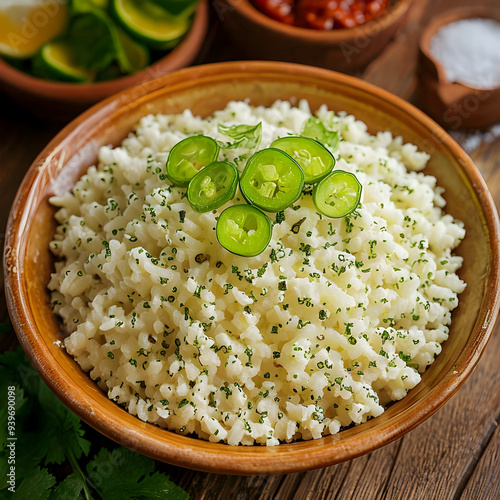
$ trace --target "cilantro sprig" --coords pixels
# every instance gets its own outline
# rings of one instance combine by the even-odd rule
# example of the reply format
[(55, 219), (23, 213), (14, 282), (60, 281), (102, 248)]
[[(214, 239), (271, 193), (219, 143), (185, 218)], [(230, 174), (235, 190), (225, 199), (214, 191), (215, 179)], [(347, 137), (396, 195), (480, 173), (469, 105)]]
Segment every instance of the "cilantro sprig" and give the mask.
[[(0, 393), (5, 402), (9, 388), (15, 387), (15, 493), (11, 489), (9, 497), (13, 500), (62, 500), (84, 498), (88, 500), (157, 499), (187, 500), (188, 494), (172, 482), (164, 473), (155, 471), (157, 462), (123, 447), (117, 447), (112, 443), (94, 450), (94, 445), (85, 437), (86, 432), (79, 418), (64, 406), (50, 390), (32, 367), (20, 348), (15, 352), (0, 353)], [(8, 496), (8, 476), (10, 451), (8, 447), (8, 406), (2, 403), (0, 407), (0, 497)]]
[(262, 122), (260, 122), (256, 125), (243, 125), (226, 126), (222, 124), (217, 125), (219, 132), (235, 140), (233, 143), (220, 143), (219, 145), (223, 148), (228, 149), (244, 147), (249, 149), (256, 148), (260, 145), (262, 134)]
[(337, 131), (328, 130), (320, 119), (316, 117), (311, 117), (304, 123), (301, 135), (305, 137), (309, 137), (329, 146), (333, 151), (338, 151), (340, 139)]

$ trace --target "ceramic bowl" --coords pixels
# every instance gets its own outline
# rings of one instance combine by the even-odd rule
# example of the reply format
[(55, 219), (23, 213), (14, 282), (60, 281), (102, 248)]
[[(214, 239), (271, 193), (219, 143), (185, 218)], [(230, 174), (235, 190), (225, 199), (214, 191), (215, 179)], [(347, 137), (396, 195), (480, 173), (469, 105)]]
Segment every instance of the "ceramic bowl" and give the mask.
[(222, 26), (237, 45), (242, 54), (249, 58), (257, 59), (286, 61), (307, 64), (342, 71), (349, 71), (365, 65), (374, 59), (384, 48), (398, 29), (402, 27), (406, 20), (413, 0), (396, 0), (392, 2), (388, 12), (379, 18), (365, 24), (352, 28), (327, 31), (322, 31), (287, 25), (270, 18), (253, 6), (250, 0), (219, 0), (214, 4), (222, 21)]
[[(354, 458), (391, 442), (417, 426), (442, 406), (464, 382), (478, 361), (491, 333), (500, 304), (500, 264), (498, 215), (484, 181), (470, 158), (436, 123), (411, 105), (385, 91), (354, 78), (317, 68), (277, 62), (231, 62), (189, 68), (126, 91), (93, 107), (63, 129), (35, 160), (19, 188), (10, 216), (5, 244), (4, 267), (9, 310), (20, 341), (34, 366), (58, 397), (81, 418), (109, 438), (153, 458), (184, 467), (220, 473), (246, 474), (289, 473), (327, 466)], [(63, 338), (58, 321), (50, 308), (47, 287), (53, 263), (48, 247), (55, 227), (54, 210), (47, 201), (52, 194), (66, 192), (97, 158), (98, 149), (103, 145), (118, 145), (141, 117), (149, 113), (179, 113), (189, 108), (196, 114), (206, 116), (224, 107), (228, 101), (247, 99), (254, 105), (270, 105), (277, 99), (291, 100), (308, 99), (313, 110), (326, 103), (330, 109), (352, 113), (367, 124), (371, 133), (388, 130), (432, 154), (426, 173), (434, 175), (446, 190), (447, 211), (464, 222), (467, 234), (457, 251), (465, 260), (459, 274), (468, 284), (454, 313), (449, 338), (436, 360), (423, 375), (422, 380), (404, 399), (393, 404), (380, 416), (363, 424), (317, 440), (270, 446), (233, 447), (177, 434), (143, 422), (112, 402), (57, 343)]]
[(49, 121), (68, 121), (92, 105), (99, 101), (123, 90), (157, 78), (187, 66), (194, 60), (201, 48), (204, 41), (208, 26), (208, 0), (200, 0), (189, 32), (179, 45), (160, 59), (140, 72), (109, 81), (85, 84), (79, 84), (51, 81), (34, 77), (13, 67), (0, 58), (0, 90), (6, 93), (15, 101), (35, 114)]
[(427, 26), (422, 35), (420, 41), (419, 88), (423, 106), (430, 115), (446, 128), (455, 130), (461, 128), (484, 127), (500, 120), (500, 87), (489, 89), (478, 89), (461, 82), (450, 82), (446, 75), (443, 65), (433, 57), (430, 48), (431, 41), (434, 36), (443, 26), (463, 19), (478, 18), (493, 19), (500, 23), (500, 9), (496, 9), (476, 7), (467, 7), (448, 11), (437, 17)]

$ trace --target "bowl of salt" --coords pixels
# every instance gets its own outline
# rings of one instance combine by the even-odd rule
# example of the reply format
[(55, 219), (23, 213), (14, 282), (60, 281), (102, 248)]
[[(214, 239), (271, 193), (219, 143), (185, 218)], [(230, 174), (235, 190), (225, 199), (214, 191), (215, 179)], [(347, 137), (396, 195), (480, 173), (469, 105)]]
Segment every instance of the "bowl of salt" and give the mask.
[(482, 128), (500, 120), (500, 10), (471, 7), (449, 11), (435, 18), (425, 29), (420, 40), (419, 88), (423, 107), (432, 117), (446, 128), (453, 130), (464, 128)]

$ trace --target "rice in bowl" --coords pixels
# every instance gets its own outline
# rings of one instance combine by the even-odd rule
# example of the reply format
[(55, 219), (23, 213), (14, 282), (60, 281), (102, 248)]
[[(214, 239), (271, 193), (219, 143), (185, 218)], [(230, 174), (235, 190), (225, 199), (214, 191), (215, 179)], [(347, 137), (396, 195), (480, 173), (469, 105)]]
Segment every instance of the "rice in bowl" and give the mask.
[[(200, 438), (236, 445), (268, 444), (316, 438), (379, 415), (390, 401), (399, 400), (420, 381), (421, 373), (431, 364), (447, 337), (452, 312), (466, 284), (455, 274), (463, 259), (451, 254), (465, 234), (462, 224), (443, 212), (445, 203), (435, 178), (422, 173), (429, 156), (385, 131), (373, 136), (354, 117), (320, 108), (316, 115), (341, 137), (336, 168), (354, 173), (363, 186), (363, 200), (354, 213), (339, 220), (320, 216), (307, 192), (293, 206), (276, 215), (271, 243), (265, 252), (251, 259), (234, 255), (220, 247), (214, 231), (220, 211), (198, 214), (192, 210), (182, 188), (171, 187), (165, 175), (165, 162), (172, 147), (187, 135), (204, 134), (226, 143), (228, 138), (218, 131), (218, 124), (262, 124), (261, 150), (279, 137), (298, 134), (311, 113), (305, 101), (293, 108), (288, 102), (277, 102), (269, 108), (251, 106), (244, 102), (235, 102), (204, 120), (191, 114), (146, 116), (119, 148), (101, 148), (98, 167), (91, 167), (70, 193), (50, 199), (59, 208), (56, 217), (60, 224), (50, 248), (58, 259), (50, 284), (54, 310), (62, 319), (66, 333), (65, 348), (111, 398), (141, 419), (184, 434), (196, 433)], [(254, 150), (222, 147), (219, 158), (234, 162), (241, 171)]]

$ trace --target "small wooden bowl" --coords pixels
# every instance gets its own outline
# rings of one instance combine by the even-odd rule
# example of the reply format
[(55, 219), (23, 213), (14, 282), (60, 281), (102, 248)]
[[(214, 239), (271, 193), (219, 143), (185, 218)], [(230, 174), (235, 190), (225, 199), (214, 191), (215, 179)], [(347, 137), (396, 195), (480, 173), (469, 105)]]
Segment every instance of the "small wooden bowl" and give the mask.
[(236, 43), (244, 56), (253, 59), (276, 60), (307, 64), (336, 70), (347, 71), (362, 67), (374, 59), (383, 49), (395, 33), (406, 21), (413, 0), (394, 0), (388, 12), (379, 18), (354, 28), (324, 31), (292, 26), (273, 20), (261, 12), (248, 0), (219, 0), (214, 5), (222, 21), (222, 26)]
[(187, 66), (192, 62), (198, 53), (204, 41), (208, 26), (208, 0), (200, 0), (190, 31), (177, 47), (162, 58), (140, 72), (109, 81), (85, 84), (79, 84), (51, 81), (34, 77), (15, 68), (0, 58), (0, 90), (9, 95), (12, 99), (38, 116), (49, 121), (68, 121), (92, 105), (99, 101), (123, 90), (157, 78)]
[(450, 82), (446, 75), (443, 65), (433, 57), (430, 48), (431, 41), (434, 36), (443, 26), (463, 19), (478, 18), (492, 19), (500, 22), (500, 10), (496, 9), (476, 7), (468, 7), (445, 12), (434, 19), (425, 29), (420, 39), (419, 88), (423, 106), (430, 116), (448, 129), (456, 130), (461, 128), (484, 127), (500, 120), (500, 87), (489, 89), (478, 89), (461, 82)]
[[(11, 317), (22, 346), (43, 378), (60, 399), (81, 418), (111, 439), (153, 458), (184, 467), (219, 473), (246, 474), (288, 473), (323, 467), (351, 459), (372, 451), (402, 436), (438, 410), (466, 380), (478, 361), (492, 331), (500, 303), (500, 259), (498, 214), (482, 177), (469, 157), (436, 123), (411, 105), (387, 92), (354, 78), (317, 68), (277, 62), (232, 62), (189, 68), (126, 91), (93, 107), (61, 131), (36, 159), (22, 182), (11, 211), (5, 244), (4, 266), (6, 294)], [(436, 176), (440, 185), (446, 189), (447, 211), (464, 222), (467, 233), (457, 252), (465, 259), (459, 274), (468, 284), (453, 315), (449, 339), (444, 343), (442, 352), (423, 375), (421, 383), (403, 399), (391, 405), (382, 415), (363, 424), (320, 439), (275, 446), (229, 446), (180, 435), (141, 421), (112, 402), (68, 354), (56, 344), (63, 338), (58, 321), (51, 309), (47, 286), (53, 266), (49, 245), (55, 228), (54, 209), (48, 202), (49, 196), (70, 190), (78, 178), (96, 161), (98, 150), (102, 145), (118, 145), (143, 115), (151, 113), (179, 113), (190, 108), (195, 115), (208, 116), (231, 101), (249, 98), (252, 104), (269, 106), (277, 99), (291, 100), (308, 99), (313, 111), (323, 104), (336, 111), (345, 110), (366, 123), (371, 133), (387, 130), (433, 155), (425, 172)]]

